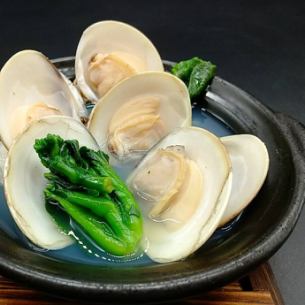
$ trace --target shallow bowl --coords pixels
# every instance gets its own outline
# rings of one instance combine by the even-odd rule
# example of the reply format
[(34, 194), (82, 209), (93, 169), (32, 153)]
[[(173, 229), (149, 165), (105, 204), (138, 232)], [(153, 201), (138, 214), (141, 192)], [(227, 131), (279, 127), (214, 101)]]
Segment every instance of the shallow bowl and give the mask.
[[(202, 100), (202, 107), (222, 121), (236, 133), (251, 133), (262, 139), (266, 144), (270, 157), (270, 169), (266, 180), (261, 190), (249, 207), (245, 210), (238, 223), (226, 238), (209, 246), (203, 247), (192, 256), (182, 261), (172, 263), (133, 267), (94, 266), (69, 262), (52, 258), (27, 248), (18, 240), (12, 239), (5, 231), (0, 231), (0, 272), (4, 275), (55, 295), (64, 297), (114, 303), (158, 302), (182, 298), (219, 287), (242, 276), (270, 257), (283, 243), (289, 235), (296, 223), (304, 201), (305, 181), (305, 162), (303, 154), (305, 146), (305, 130), (301, 124), (283, 114), (274, 112), (247, 93), (219, 77), (215, 77), (206, 95), (206, 101)], [(53, 61), (60, 70), (70, 78), (74, 78), (74, 58), (61, 58)], [(171, 62), (165, 62), (166, 66), (170, 66)]]

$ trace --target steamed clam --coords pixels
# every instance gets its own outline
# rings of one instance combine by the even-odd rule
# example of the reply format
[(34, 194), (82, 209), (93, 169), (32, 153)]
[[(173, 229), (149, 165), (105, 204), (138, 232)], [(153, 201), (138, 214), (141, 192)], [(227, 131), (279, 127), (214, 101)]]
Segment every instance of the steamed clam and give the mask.
[(36, 51), (30, 50), (26, 50), (17, 53), (9, 59), (2, 69), (0, 75), (0, 98), (2, 117), (0, 124), (0, 133), (3, 144), (8, 148), (11, 146), (14, 138), (18, 135), (32, 122), (44, 116), (51, 115), (67, 115), (79, 120), (86, 115), (86, 110), (77, 95), (77, 92), (72, 90), (68, 83), (47, 58), (42, 54)]
[(85, 30), (81, 38), (76, 52), (75, 65), (76, 83), (85, 97), (90, 101), (95, 103), (119, 82), (131, 76), (144, 71), (163, 71), (163, 65), (159, 54), (155, 47), (147, 37), (135, 28), (127, 24), (116, 21), (102, 21), (92, 25)]
[(170, 134), (162, 140), (148, 153), (128, 179), (128, 185), (134, 193), (142, 210), (144, 221), (144, 234), (148, 241), (147, 255), (156, 262), (169, 262), (184, 258), (195, 251), (209, 238), (216, 228), (228, 203), (232, 183), (230, 158), (222, 142), (216, 136), (203, 129), (190, 127), (180, 129)]
[(147, 151), (161, 139), (175, 129), (179, 127), (186, 127), (191, 125), (191, 106), (188, 92), (186, 86), (177, 78), (169, 73), (161, 72), (145, 72), (131, 77), (123, 81), (115, 87), (98, 102), (92, 112), (88, 124), (88, 128), (96, 139), (100, 146), (106, 153), (110, 153), (111, 163), (115, 163), (118, 160), (123, 161), (131, 159), (136, 159), (143, 156)]

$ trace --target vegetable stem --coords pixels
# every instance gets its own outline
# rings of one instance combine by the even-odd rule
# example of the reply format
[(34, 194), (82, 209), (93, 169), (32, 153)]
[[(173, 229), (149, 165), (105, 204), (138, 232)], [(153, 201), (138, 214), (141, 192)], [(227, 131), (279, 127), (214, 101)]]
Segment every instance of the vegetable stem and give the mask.
[(121, 256), (129, 254), (133, 251), (133, 246), (132, 242), (128, 242), (126, 238), (120, 238), (113, 232), (109, 229), (107, 223), (102, 222), (84, 209), (75, 205), (67, 200), (55, 194), (48, 190), (45, 190), (46, 197), (59, 203), (64, 209), (83, 229), (96, 243), (106, 251), (113, 254)]

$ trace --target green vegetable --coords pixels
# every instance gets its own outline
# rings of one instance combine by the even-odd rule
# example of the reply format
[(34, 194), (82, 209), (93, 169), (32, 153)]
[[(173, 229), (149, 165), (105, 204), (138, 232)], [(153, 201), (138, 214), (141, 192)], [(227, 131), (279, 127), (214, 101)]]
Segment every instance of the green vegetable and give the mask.
[(205, 61), (197, 57), (195, 57), (188, 60), (182, 61), (173, 66), (171, 72), (176, 76), (183, 80), (188, 87), (188, 89), (191, 99), (194, 99), (204, 93), (216, 73), (216, 66), (209, 61)]
[(210, 62), (203, 62), (198, 64), (193, 68), (188, 85), (188, 88), (191, 99), (198, 97), (203, 92), (204, 92), (215, 75), (216, 71), (216, 66), (214, 65)]
[(65, 177), (70, 182), (74, 184), (83, 186), (103, 193), (111, 193), (113, 190), (113, 185), (109, 177), (99, 177), (93, 170), (89, 168), (85, 160), (83, 160), (79, 153), (79, 146), (77, 140), (69, 141), (65, 141), (58, 136), (53, 135), (49, 135), (45, 138), (37, 140), (36, 139), (34, 147), (40, 158), (43, 165), (51, 170), (52, 173)]
[(135, 252), (142, 236), (142, 217), (138, 206), (133, 196), (124, 183), (114, 171), (108, 163), (108, 156), (100, 151), (94, 151), (85, 147), (79, 147), (77, 140), (69, 141), (65, 141), (58, 136), (49, 134), (46, 138), (36, 140), (34, 147), (44, 165), (52, 171), (44, 175), (49, 181), (45, 191), (46, 203), (58, 203), (70, 217), (75, 220), (92, 239), (100, 246), (109, 253), (122, 256)]
[(192, 71), (196, 65), (203, 62), (203, 60), (197, 57), (195, 57), (188, 60), (182, 61), (181, 61), (173, 66), (171, 72), (176, 76), (188, 84)]

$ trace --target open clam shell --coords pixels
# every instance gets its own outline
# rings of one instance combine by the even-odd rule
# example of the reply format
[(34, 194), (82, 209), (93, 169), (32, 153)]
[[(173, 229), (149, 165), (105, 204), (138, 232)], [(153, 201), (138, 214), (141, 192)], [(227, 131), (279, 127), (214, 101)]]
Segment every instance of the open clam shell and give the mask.
[(9, 59), (3, 67), (0, 74), (0, 105), (1, 109), (0, 132), (1, 140), (8, 149), (12, 143), (14, 138), (23, 131), (30, 122), (46, 115), (56, 114), (70, 116), (78, 120), (86, 113), (84, 106), (81, 102), (74, 89), (71, 92), (71, 87), (63, 76), (48, 59), (42, 53), (31, 50), (25, 50), (17, 53)]
[(96, 103), (101, 96), (108, 90), (119, 82), (127, 77), (143, 71), (162, 71), (164, 70), (161, 58), (158, 52), (152, 43), (145, 35), (135, 28), (125, 23), (116, 21), (109, 20), (95, 23), (87, 28), (82, 35), (77, 48), (75, 62), (76, 83), (85, 97), (92, 102)]
[(190, 99), (186, 86), (180, 79), (166, 72), (144, 72), (133, 76), (123, 81), (112, 89), (97, 103), (92, 112), (88, 123), (88, 127), (90, 131), (96, 139), (103, 151), (110, 154), (110, 163), (114, 164), (132, 159), (139, 159), (155, 144), (162, 138), (177, 128), (191, 126), (191, 120), (192, 116)]
[[(144, 226), (144, 234), (148, 241), (147, 254), (153, 260), (159, 262), (169, 262), (182, 259), (197, 250), (214, 232), (227, 206), (231, 190), (232, 179), (231, 174), (231, 163), (227, 151), (221, 141), (213, 134), (203, 129), (191, 127), (189, 128), (182, 128), (170, 134), (158, 143), (146, 156), (127, 180), (128, 185), (134, 193), (140, 205), (143, 214)], [(173, 189), (167, 189), (166, 183), (164, 190), (158, 180), (165, 180), (172, 179), (172, 175), (177, 174), (177, 179), (184, 174), (180, 171), (166, 170), (166, 166), (172, 166), (174, 159), (168, 158), (161, 167), (153, 166), (151, 162), (158, 152), (171, 151), (177, 145), (179, 151), (183, 150), (185, 161), (197, 170), (191, 170), (189, 175), (183, 178), (183, 185), (191, 180), (191, 185), (179, 187), (184, 193), (186, 189), (189, 195), (187, 198), (178, 190), (159, 214), (157, 218), (151, 213), (160, 202), (159, 200), (154, 200), (155, 195), (162, 193), (164, 199), (163, 193), (169, 194)], [(156, 178), (156, 185), (160, 185), (157, 190), (153, 183), (152, 178)]]

